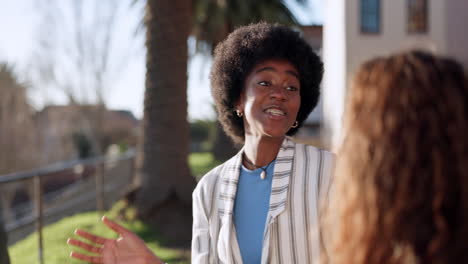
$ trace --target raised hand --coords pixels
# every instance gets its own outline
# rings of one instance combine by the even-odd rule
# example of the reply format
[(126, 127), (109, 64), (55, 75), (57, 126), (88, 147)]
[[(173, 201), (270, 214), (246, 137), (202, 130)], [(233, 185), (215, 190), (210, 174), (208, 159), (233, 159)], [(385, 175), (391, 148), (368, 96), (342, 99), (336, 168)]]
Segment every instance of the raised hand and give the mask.
[(119, 238), (115, 239), (110, 239), (94, 235), (85, 231), (77, 229), (75, 234), (93, 243), (85, 242), (71, 238), (66, 242), (71, 245), (79, 247), (94, 255), (83, 254), (78, 252), (72, 251), (70, 255), (71, 257), (91, 263), (100, 264), (162, 264), (163, 262), (148, 249), (143, 240), (142, 240), (135, 234), (117, 223), (112, 221), (105, 217), (101, 218), (105, 225), (119, 234)]

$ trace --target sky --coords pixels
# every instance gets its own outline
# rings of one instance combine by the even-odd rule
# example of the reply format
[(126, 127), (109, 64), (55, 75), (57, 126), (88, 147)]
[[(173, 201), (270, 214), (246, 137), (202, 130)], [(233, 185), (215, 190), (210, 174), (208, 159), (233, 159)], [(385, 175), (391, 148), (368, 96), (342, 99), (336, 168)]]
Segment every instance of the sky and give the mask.
[[(23, 81), (28, 77), (27, 73), (30, 67), (31, 55), (35, 48), (37, 35), (38, 13), (34, 4), (35, 0), (0, 0), (0, 62), (6, 62), (14, 67), (19, 79)], [(106, 95), (107, 106), (111, 109), (131, 110), (137, 118), (142, 118), (143, 112), (144, 79), (145, 69), (144, 51), (134, 57), (107, 90)], [(214, 119), (215, 115), (213, 111), (208, 77), (211, 61), (208, 56), (196, 55), (189, 61), (188, 100), (188, 115), (190, 120), (201, 119)], [(292, 0), (285, 0), (302, 25), (322, 24), (323, 0), (308, 0), (305, 6), (300, 6)], [(40, 110), (44, 104), (50, 103), (59, 104), (65, 104), (67, 100), (61, 91), (54, 89), (38, 89), (34, 87), (29, 89), (29, 96), (36, 109)]]

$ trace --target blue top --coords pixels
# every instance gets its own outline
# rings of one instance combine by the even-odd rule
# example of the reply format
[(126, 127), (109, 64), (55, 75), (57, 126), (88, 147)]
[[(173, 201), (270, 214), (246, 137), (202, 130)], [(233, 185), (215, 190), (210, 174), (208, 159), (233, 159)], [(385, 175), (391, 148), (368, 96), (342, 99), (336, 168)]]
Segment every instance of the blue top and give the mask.
[(242, 166), (239, 178), (234, 206), (234, 221), (237, 238), (242, 258), (244, 264), (254, 264), (261, 263), (262, 248), (264, 232), (269, 205), (275, 160), (268, 165), (262, 168), (266, 168), (266, 178), (262, 180), (260, 176), (262, 169), (260, 168), (254, 170), (250, 170)]

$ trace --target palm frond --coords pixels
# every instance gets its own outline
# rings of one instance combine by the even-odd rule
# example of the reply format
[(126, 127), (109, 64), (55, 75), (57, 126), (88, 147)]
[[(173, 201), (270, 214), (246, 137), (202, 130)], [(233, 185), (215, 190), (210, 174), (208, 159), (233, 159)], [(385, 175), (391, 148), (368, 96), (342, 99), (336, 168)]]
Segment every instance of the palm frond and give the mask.
[[(192, 35), (196, 40), (197, 52), (205, 53), (213, 50), (217, 43), (224, 39), (231, 31), (240, 26), (263, 21), (274, 23), (279, 23), (287, 25), (297, 25), (298, 21), (292, 12), (288, 8), (283, 0), (258, 0), (254, 1), (248, 0), (194, 0), (193, 7), (194, 12), (193, 16), (194, 22), (193, 21)], [(299, 3), (305, 3), (307, 0), (295, 0)]]

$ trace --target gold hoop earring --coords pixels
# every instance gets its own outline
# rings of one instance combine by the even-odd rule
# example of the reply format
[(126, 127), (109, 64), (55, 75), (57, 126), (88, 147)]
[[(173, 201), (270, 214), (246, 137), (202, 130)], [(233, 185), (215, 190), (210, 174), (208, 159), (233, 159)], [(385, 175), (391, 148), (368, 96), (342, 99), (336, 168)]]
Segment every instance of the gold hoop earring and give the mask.
[(240, 110), (236, 110), (236, 113), (238, 117), (242, 117), (243, 115), (243, 114)]
[(297, 128), (299, 124), (298, 121), (295, 121), (293, 125), (290, 127), (294, 128)]

